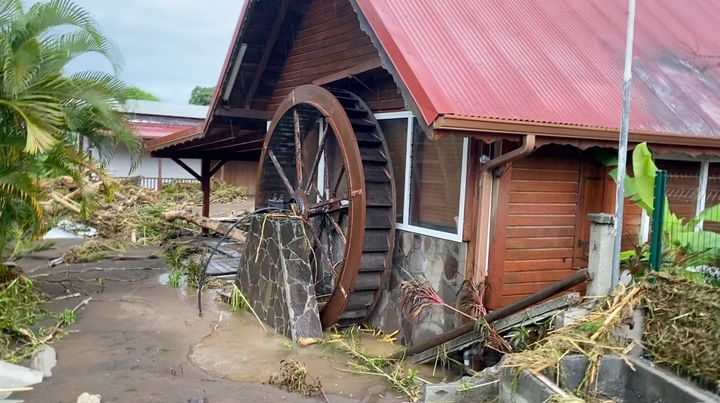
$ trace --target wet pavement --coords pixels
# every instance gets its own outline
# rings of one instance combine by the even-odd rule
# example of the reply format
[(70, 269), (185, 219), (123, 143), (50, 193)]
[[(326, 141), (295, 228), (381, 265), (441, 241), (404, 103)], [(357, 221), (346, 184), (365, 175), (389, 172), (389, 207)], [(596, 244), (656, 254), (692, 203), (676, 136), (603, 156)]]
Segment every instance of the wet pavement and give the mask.
[[(292, 359), (305, 363), (311, 376), (319, 378), (330, 402), (391, 402), (403, 400), (378, 377), (345, 373), (345, 357), (316, 346), (300, 347), (279, 336), (263, 332), (251, 315), (231, 315), (224, 304), (212, 302), (210, 297), (205, 298), (205, 316), (197, 317), (195, 290), (185, 291), (164, 286), (158, 281), (166, 270), (164, 259), (140, 259), (141, 254), (150, 255), (152, 250), (134, 251), (138, 258), (126, 261), (114, 261), (47, 267), (47, 261), (58, 256), (67, 245), (59, 241), (59, 250), (43, 252), (21, 262), (27, 274), (33, 278), (41, 289), (53, 297), (80, 292), (82, 296), (53, 302), (51, 310), (71, 308), (88, 296), (93, 299), (77, 312), (77, 320), (64, 337), (52, 344), (57, 351), (58, 361), (52, 377), (35, 386), (33, 391), (13, 394), (13, 398), (23, 399), (27, 402), (74, 402), (81, 393), (101, 394), (103, 402), (182, 402), (205, 398), (208, 403), (225, 402), (308, 402), (319, 401), (289, 393), (264, 383), (279, 368), (281, 359)], [(365, 347), (377, 353), (393, 351), (393, 345), (373, 339)], [(426, 368), (421, 376), (431, 376)]]

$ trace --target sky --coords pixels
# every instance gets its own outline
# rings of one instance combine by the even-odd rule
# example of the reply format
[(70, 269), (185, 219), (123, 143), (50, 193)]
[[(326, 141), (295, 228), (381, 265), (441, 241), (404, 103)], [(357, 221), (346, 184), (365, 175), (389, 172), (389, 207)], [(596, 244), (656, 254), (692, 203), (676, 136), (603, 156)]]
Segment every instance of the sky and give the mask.
[[(105, 34), (116, 43), (124, 59), (124, 66), (119, 76), (129, 85), (137, 86), (156, 95), (163, 101), (183, 104), (187, 103), (192, 89), (197, 85), (212, 86), (216, 84), (244, 0), (75, 0), (75, 3), (83, 7), (91, 13)], [(109, 71), (109, 65), (99, 57), (86, 55), (68, 67), (72, 70), (82, 70), (87, 69)]]

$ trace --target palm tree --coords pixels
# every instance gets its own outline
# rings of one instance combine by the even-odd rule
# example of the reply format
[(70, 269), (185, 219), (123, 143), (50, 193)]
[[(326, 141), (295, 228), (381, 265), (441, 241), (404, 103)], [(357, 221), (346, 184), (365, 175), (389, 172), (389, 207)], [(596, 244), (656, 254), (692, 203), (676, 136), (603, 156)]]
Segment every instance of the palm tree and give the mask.
[[(36, 3), (26, 9), (22, 0), (0, 0), (0, 248), (19, 232), (34, 237), (44, 233), (42, 202), (46, 195), (43, 186), (47, 179), (59, 176), (70, 176), (79, 188), (83, 187), (89, 172), (103, 174), (100, 165), (92, 157), (76, 147), (77, 139), (86, 138), (103, 159), (109, 159), (118, 144), (126, 147), (134, 157), (133, 167), (138, 163), (142, 150), (142, 142), (129, 128), (123, 116), (116, 107), (125, 100), (126, 86), (116, 77), (122, 62), (120, 55), (110, 40), (103, 35), (87, 11), (67, 0), (54, 0), (44, 3)], [(78, 57), (90, 53), (100, 54), (115, 68), (113, 74), (97, 71), (87, 71), (66, 75), (67, 65)]]

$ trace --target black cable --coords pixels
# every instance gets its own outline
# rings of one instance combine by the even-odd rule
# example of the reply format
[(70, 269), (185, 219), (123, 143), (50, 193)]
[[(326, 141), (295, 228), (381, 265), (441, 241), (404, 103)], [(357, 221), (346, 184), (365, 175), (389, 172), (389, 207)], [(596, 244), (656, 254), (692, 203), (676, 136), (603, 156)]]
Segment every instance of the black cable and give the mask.
[[(202, 317), (203, 313), (202, 306), (202, 288), (205, 281), (207, 269), (212, 258), (221, 245), (228, 237), (230, 232), (243, 222), (256, 215), (272, 212), (281, 211), (281, 209), (275, 208), (267, 207), (258, 209), (233, 223), (227, 231), (223, 235), (214, 248), (211, 250), (209, 255), (202, 267), (198, 281), (197, 305), (198, 305), (199, 316)], [(234, 274), (238, 271), (225, 273), (228, 274)]]

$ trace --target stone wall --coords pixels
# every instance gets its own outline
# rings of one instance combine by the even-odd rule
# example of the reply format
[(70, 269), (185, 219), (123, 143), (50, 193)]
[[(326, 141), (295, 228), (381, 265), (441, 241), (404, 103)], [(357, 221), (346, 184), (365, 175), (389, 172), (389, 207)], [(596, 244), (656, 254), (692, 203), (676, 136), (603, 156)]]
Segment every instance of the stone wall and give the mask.
[(464, 280), (464, 273), (468, 244), (397, 230), (392, 272), (386, 283), (386, 288), (370, 319), (370, 323), (386, 332), (400, 330), (398, 341), (407, 346), (420, 343), (459, 325), (461, 321), (453, 311), (440, 306), (434, 306), (427, 309), (417, 318), (413, 318), (401, 311), (398, 302), (400, 295), (398, 286), (401, 281), (413, 278), (419, 281), (428, 281), (447, 304), (453, 305)]
[(280, 333), (295, 340), (301, 337), (322, 337), (322, 333), (317, 304), (310, 261), (311, 250), (302, 221), (285, 217), (265, 217), (259, 215), (252, 217), (245, 246), (245, 252), (240, 261), (236, 281), (238, 287), (250, 302), (253, 308), (261, 319)]

